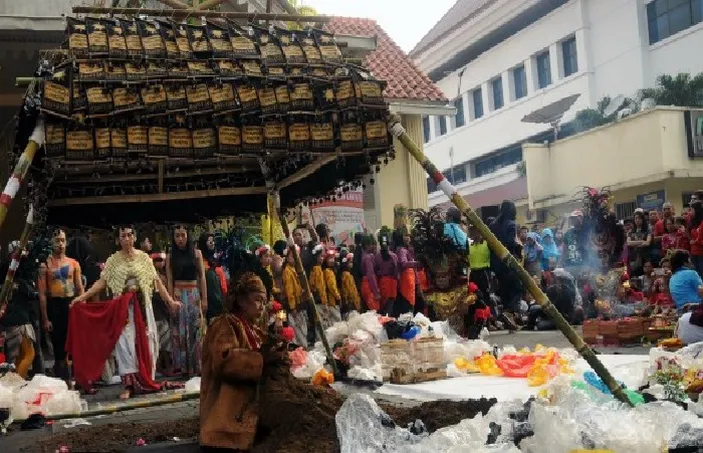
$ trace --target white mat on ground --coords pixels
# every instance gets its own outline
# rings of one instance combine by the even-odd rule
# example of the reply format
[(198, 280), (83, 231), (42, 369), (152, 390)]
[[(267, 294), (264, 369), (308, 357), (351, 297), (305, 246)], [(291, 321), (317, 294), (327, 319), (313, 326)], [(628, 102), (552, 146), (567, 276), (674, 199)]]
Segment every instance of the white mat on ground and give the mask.
[[(408, 385), (385, 384), (374, 392), (378, 395), (395, 396), (418, 401), (453, 400), (478, 399), (482, 397), (489, 398), (495, 398), (499, 401), (510, 401), (516, 399), (525, 400), (537, 394), (542, 387), (530, 387), (525, 379), (485, 376), (477, 374), (468, 376)], [(638, 387), (645, 370), (649, 364), (649, 355), (599, 355), (598, 357), (605, 366), (614, 376), (617, 380), (622, 381), (629, 387)], [(574, 363), (573, 367), (576, 372), (575, 377), (582, 376), (583, 372), (590, 370), (590, 366), (581, 358)]]

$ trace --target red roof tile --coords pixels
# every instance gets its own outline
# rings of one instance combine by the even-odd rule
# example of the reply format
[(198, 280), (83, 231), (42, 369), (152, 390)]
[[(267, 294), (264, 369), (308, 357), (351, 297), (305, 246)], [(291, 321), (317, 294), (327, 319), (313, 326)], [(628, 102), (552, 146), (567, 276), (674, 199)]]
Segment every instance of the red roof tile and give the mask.
[(447, 99), (442, 92), (412, 61), (375, 21), (370, 19), (357, 18), (335, 17), (326, 27), (333, 33), (361, 36), (375, 36), (377, 40), (377, 49), (366, 57), (365, 64), (375, 77), (387, 81), (388, 85), (384, 93), (385, 97), (390, 100), (403, 100), (447, 102)]

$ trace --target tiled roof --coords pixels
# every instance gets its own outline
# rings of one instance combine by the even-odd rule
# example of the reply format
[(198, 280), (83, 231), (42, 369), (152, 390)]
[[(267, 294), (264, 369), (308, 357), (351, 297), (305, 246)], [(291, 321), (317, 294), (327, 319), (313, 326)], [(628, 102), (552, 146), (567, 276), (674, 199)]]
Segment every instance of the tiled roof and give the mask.
[(446, 98), (439, 88), (425, 75), (373, 19), (336, 17), (326, 26), (330, 31), (335, 33), (362, 36), (375, 36), (377, 41), (377, 49), (366, 57), (365, 64), (375, 77), (387, 81), (388, 85), (384, 93), (385, 97), (390, 100), (402, 100), (448, 102)]
[(410, 55), (414, 55), (422, 51), (466, 21), (480, 13), (497, 0), (457, 0), (456, 2), (439, 21), (420, 41), (410, 53)]

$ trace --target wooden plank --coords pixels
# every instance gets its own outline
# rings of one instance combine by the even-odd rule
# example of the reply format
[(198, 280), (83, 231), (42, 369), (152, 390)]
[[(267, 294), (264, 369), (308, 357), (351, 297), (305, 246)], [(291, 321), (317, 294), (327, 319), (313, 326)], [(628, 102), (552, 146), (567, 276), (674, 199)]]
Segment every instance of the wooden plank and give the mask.
[(194, 199), (223, 196), (230, 196), (263, 195), (267, 194), (267, 189), (264, 185), (255, 187), (244, 187), (208, 190), (176, 192), (142, 195), (126, 195), (100, 196), (54, 199), (49, 202), (49, 207), (60, 207), (93, 204), (99, 205), (104, 204), (143, 203), (190, 199)]
[(320, 158), (308, 165), (298, 172), (282, 180), (278, 185), (279, 189), (281, 189), (296, 183), (307, 177), (309, 177), (323, 166), (335, 161), (337, 157), (336, 155), (328, 155)]
[(163, 160), (158, 161), (158, 193), (160, 194), (164, 193), (164, 175), (165, 165)]
[[(84, 175), (91, 174), (91, 176), (80, 176), (73, 172), (69, 171), (56, 173), (55, 184), (96, 183), (140, 181), (152, 181), (159, 178), (159, 174), (147, 173), (134, 173), (106, 175), (101, 175), (99, 179), (92, 176), (95, 166), (86, 166)], [(242, 169), (242, 166), (217, 168), (209, 168), (197, 170), (182, 170), (178, 172), (165, 173), (165, 162), (163, 179), (170, 179), (203, 176), (209, 176), (226, 175), (236, 173), (245, 173), (247, 171), (256, 171), (257, 169), (253, 167), (247, 168), (246, 171)], [(67, 179), (62, 179), (65, 174)]]
[(331, 21), (332, 16), (328, 16), (320, 15), (316, 16), (276, 14), (270, 13), (254, 13), (206, 11), (195, 9), (162, 9), (140, 8), (119, 8), (80, 6), (72, 7), (73, 14), (108, 14), (129, 15), (133, 16), (140, 15), (144, 15), (156, 17), (165, 17), (177, 19), (182, 19), (190, 17), (222, 18), (256, 20), (288, 21), (295, 22), (300, 21), (326, 23)]

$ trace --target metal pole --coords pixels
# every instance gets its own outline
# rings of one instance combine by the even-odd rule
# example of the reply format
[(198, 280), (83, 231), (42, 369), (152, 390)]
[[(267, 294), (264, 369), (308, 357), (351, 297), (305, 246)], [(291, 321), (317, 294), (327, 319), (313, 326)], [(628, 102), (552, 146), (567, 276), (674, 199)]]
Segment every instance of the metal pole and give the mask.
[(266, 13), (230, 12), (209, 11), (196, 9), (163, 9), (141, 8), (117, 8), (103, 7), (77, 6), (72, 8), (73, 14), (107, 14), (130, 15), (134, 16), (139, 15), (144, 15), (158, 17), (181, 18), (192, 17), (221, 18), (272, 21), (288, 21), (295, 22), (300, 21), (326, 23), (332, 19), (332, 16), (327, 16), (319, 15), (315, 16), (295, 15), (289, 15)]
[[(422, 166), (437, 185), (462, 212), (487, 242), (490, 249), (500, 260), (515, 272), (522, 283), (532, 295), (545, 313), (554, 321), (556, 325), (580, 354), (609, 388), (614, 396), (628, 405), (633, 406), (626, 393), (596, 356), (593, 351), (583, 340), (551, 302), (518, 261), (510, 253), (469, 205), (458, 193), (456, 189), (424, 154), (418, 146), (407, 134), (401, 123), (401, 117), (393, 112), (389, 117), (388, 123), (390, 131), (402, 144), (405, 148)], [(505, 281), (500, 284), (511, 284)]]
[(43, 122), (39, 120), (33, 131), (25, 148), (14, 168), (12, 173), (0, 197), (0, 230), (4, 223), (10, 206), (21, 186), (25, 178), (37, 151), (44, 143), (45, 139)]
[(24, 251), (27, 246), (30, 234), (32, 233), (34, 222), (34, 208), (30, 204), (25, 225), (19, 240), (19, 245), (13, 253), (10, 265), (7, 272), (5, 280), (0, 290), (0, 320), (3, 316), (7, 306), (9, 297), (14, 281), (15, 273), (19, 266)]
[[(311, 304), (314, 315), (314, 322), (320, 338), (325, 350), (329, 362), (335, 376), (338, 376), (338, 371), (332, 350), (327, 339), (321, 320), (320, 316), (314, 301), (314, 297), (311, 290), (307, 276), (305, 272), (301, 258), (296, 247), (290, 247), (294, 257), (296, 270), (303, 290), (303, 299)], [(274, 204), (278, 213), (279, 218), (285, 218), (283, 214), (280, 210), (280, 198), (278, 192), (273, 192), (272, 196), (274, 200)], [(283, 232), (287, 241), (291, 244), (292, 238), (287, 221), (281, 221)]]

